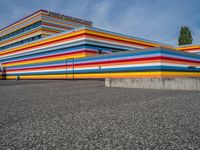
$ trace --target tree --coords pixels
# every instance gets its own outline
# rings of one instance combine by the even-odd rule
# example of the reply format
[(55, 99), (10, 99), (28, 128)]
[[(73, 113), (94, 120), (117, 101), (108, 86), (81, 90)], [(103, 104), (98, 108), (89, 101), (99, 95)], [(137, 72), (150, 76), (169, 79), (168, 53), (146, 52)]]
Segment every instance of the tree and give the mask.
[(180, 30), (179, 40), (178, 38), (179, 45), (183, 45), (192, 44), (193, 39), (192, 36), (190, 29), (186, 26), (182, 26)]

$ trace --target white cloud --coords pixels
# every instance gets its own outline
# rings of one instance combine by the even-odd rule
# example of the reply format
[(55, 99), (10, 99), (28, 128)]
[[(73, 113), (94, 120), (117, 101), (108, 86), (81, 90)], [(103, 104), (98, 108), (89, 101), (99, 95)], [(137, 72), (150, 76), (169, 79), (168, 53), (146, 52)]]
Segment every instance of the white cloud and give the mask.
[(112, 1), (108, 0), (103, 0), (93, 6), (92, 19), (97, 27), (118, 32), (140, 37), (155, 41), (162, 42), (169, 44), (177, 44), (177, 39), (178, 33), (181, 25), (188, 25), (192, 30), (194, 28), (193, 33), (195, 41), (199, 30), (195, 27), (195, 22), (193, 22), (197, 16), (192, 12), (193, 10), (187, 8), (191, 7), (189, 6), (182, 1), (178, 1), (171, 3), (173, 1), (154, 1), (157, 3), (152, 3), (152, 1), (147, 0), (142, 2), (140, 1), (135, 1), (134, 3), (130, 4), (123, 10), (118, 10), (114, 9), (117, 4)]

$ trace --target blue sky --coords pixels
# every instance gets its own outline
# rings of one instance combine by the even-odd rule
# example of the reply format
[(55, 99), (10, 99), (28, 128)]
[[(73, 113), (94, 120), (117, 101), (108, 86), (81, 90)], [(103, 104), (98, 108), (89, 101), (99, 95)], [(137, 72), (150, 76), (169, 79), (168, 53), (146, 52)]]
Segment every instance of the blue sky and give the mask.
[(93, 21), (94, 27), (134, 36), (146, 39), (164, 43), (169, 44), (176, 45), (180, 28), (180, 27), (184, 25), (188, 26), (192, 31), (194, 42), (192, 43), (200, 43), (200, 0), (0, 0), (0, 28), (10, 24), (31, 13), (40, 9), (44, 9), (76, 17), (87, 19)]

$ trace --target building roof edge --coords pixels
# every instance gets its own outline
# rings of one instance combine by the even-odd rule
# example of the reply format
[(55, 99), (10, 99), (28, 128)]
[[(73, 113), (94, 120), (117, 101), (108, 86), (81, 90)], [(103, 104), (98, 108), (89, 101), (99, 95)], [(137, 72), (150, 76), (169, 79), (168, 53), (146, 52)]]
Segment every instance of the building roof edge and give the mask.
[(46, 10), (41, 9), (31, 14), (26, 16), (19, 20), (9, 25), (4, 27), (1, 29), (0, 28), (0, 32), (5, 29), (23, 20), (24, 20), (29, 17), (33, 15), (38, 13), (39, 12), (49, 12)]

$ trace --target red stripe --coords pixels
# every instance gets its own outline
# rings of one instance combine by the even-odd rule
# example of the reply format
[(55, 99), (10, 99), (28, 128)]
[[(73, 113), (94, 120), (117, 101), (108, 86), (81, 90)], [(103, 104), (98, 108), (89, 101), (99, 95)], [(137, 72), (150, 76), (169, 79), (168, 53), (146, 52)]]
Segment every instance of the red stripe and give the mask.
[(91, 50), (83, 50), (85, 49), (73, 52), (68, 52), (60, 54), (54, 54), (46, 56), (44, 56), (33, 58), (26, 59), (15, 61), (4, 63), (5, 64), (10, 64), (20, 62), (34, 60), (46, 58), (50, 58), (60, 56), (66, 55), (70, 55), (74, 54), (83, 53), (83, 52), (86, 53), (94, 53), (95, 55), (95, 52)]
[(173, 58), (161, 56), (153, 56), (155, 57), (150, 57), (146, 58), (148, 57), (142, 58), (135, 58), (120, 60), (110, 60), (110, 61), (108, 60), (100, 62), (92, 62), (86, 63), (76, 64), (73, 66), (78, 66), (91, 65), (100, 64), (115, 63), (131, 62), (143, 61), (148, 60), (161, 60), (159, 61), (166, 60), (171, 60), (178, 61), (189, 62), (196, 63), (200, 63), (200, 61), (194, 61), (188, 60), (177, 58)]
[(179, 58), (173, 58), (169, 57), (161, 56), (161, 59), (172, 60), (178, 61), (189, 62), (196, 63), (200, 63), (200, 61), (190, 60), (183, 59)]
[(76, 64), (73, 66), (78, 66), (91, 65), (100, 64), (115, 63), (131, 62), (140, 61), (147, 60), (151, 60), (160, 59), (160, 56), (156, 56), (156, 57), (141, 58), (134, 58), (130, 59), (118, 60), (108, 60), (100, 62), (92, 62), (86, 63)]

